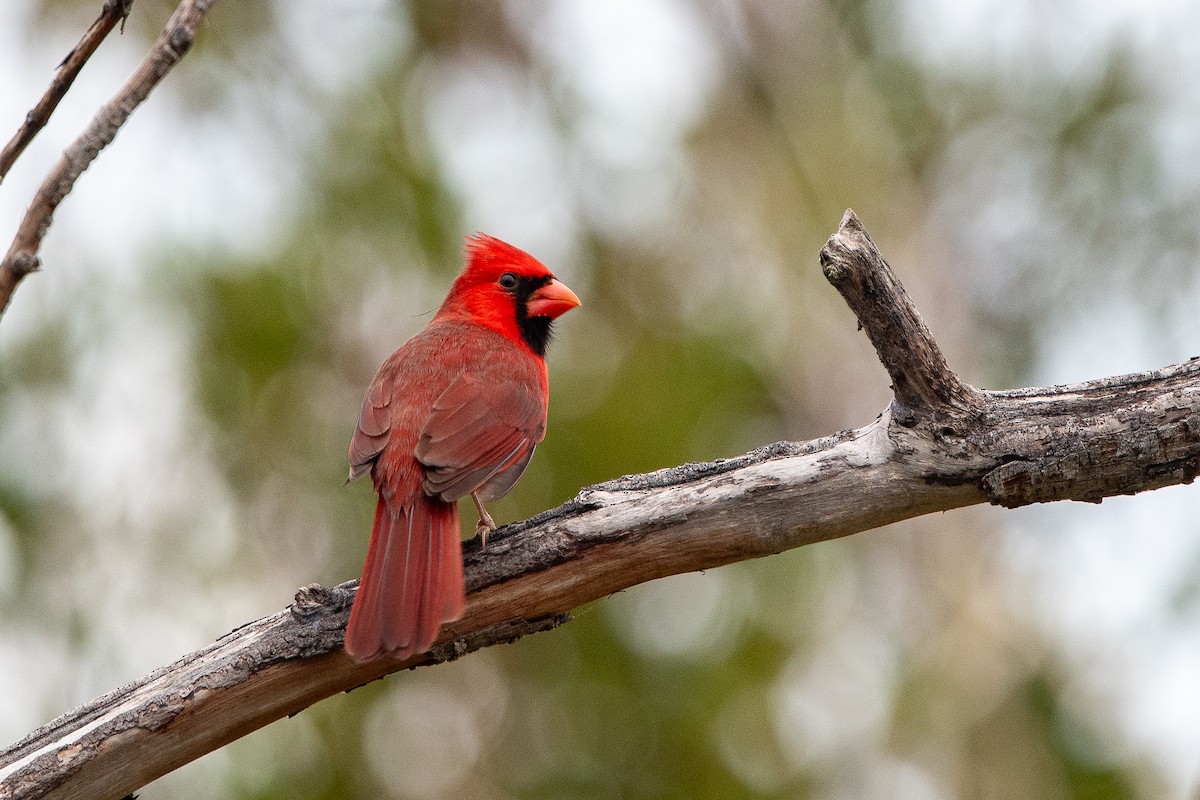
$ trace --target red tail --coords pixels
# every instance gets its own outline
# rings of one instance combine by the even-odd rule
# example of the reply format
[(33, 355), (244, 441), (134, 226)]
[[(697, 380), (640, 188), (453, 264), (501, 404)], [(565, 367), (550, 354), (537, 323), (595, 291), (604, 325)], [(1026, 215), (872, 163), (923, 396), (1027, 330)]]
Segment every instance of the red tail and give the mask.
[(421, 496), (412, 506), (390, 510), (381, 497), (378, 503), (366, 560), (346, 631), (345, 646), (348, 653), (358, 661), (364, 661), (384, 652), (401, 659), (429, 650), (436, 638), (442, 623), (460, 619), (465, 607), (461, 543), (456, 505)]

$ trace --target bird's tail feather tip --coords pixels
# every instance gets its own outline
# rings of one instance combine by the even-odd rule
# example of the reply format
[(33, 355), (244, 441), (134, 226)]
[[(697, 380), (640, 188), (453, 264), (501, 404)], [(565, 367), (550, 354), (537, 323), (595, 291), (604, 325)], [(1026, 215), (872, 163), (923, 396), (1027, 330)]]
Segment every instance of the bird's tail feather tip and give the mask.
[(392, 658), (403, 659), (431, 650), (444, 623), (460, 619), (465, 611), (464, 581), (456, 505), (430, 501), (419, 502), (393, 516), (381, 500), (378, 508), (371, 543), (345, 637), (345, 649), (352, 658), (361, 663), (385, 654)]

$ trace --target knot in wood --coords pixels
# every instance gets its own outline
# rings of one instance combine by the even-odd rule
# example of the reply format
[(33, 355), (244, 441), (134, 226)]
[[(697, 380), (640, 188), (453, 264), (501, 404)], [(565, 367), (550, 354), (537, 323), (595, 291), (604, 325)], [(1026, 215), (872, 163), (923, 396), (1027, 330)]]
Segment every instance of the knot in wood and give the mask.
[(307, 620), (323, 612), (337, 613), (349, 607), (353, 601), (354, 593), (349, 590), (350, 582), (330, 588), (316, 584), (312, 584), (299, 588), (295, 595), (293, 603), (289, 608), (293, 616), (301, 620)]
[(35, 254), (28, 251), (22, 251), (15, 254), (9, 263), (9, 271), (18, 279), (23, 278), (29, 274), (38, 270), (40, 266), (40, 260)]

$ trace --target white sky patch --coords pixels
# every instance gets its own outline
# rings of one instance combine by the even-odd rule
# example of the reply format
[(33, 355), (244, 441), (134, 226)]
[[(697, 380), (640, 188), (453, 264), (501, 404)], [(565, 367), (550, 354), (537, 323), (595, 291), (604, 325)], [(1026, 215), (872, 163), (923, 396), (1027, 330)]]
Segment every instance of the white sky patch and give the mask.
[[(381, 0), (364, 4), (338, 1), (332, 5), (292, 7), (277, 16), (282, 29), (269, 33), (257, 57), (270, 64), (257, 72), (253, 57), (238, 61), (236, 80), (195, 55), (183, 61), (135, 112), (83, 176), (61, 205), (42, 253), (49, 269), (55, 246), (86, 253), (85, 267), (106, 272), (143, 271), (150, 264), (141, 256), (167, 241), (210, 248), (215, 244), (248, 258), (275, 249), (302, 194), (305, 160), (324, 128), (311, 111), (315, 95), (346, 89), (405, 46), (406, 30), (397, 8)], [(61, 152), (77, 137), (101, 105), (116, 93), (145, 54), (140, 40), (113, 33), (91, 59), (48, 125), (37, 137), (0, 187), (0, 235), (8, 245), (28, 201)], [(0, 48), (0, 133), (5, 141), (48, 86), (58, 62), (49, 54), (67, 51), (76, 39), (68, 37), (58, 49), (44, 41), (21, 41)], [(187, 88), (207, 93), (201, 98), (180, 95), (181, 71), (189, 71)], [(22, 24), (5, 24), (0, 43), (26, 29)], [(21, 16), (23, 4), (5, 12)], [(332, 13), (339, 24), (328, 24)]]
[(1134, 669), (1125, 676), (1123, 697), (1120, 706), (1125, 715), (1131, 736), (1144, 751), (1150, 752), (1166, 774), (1172, 777), (1182, 796), (1194, 796), (1194, 789), (1200, 782), (1200, 734), (1196, 722), (1200, 714), (1200, 630), (1193, 620), (1188, 626), (1165, 631), (1150, 641)]
[(615, 159), (637, 158), (640, 147), (652, 155), (675, 140), (693, 123), (703, 108), (719, 69), (702, 28), (690, 7), (676, 0), (616, 0), (601, 3), (557, 2), (533, 33), (556, 71), (584, 102), (584, 120), (589, 141)]
[(323, 0), (319, 7), (302, 8), (291, 0), (273, 0), (277, 10), (272, 19), (279, 25), (279, 43), (291, 54), (291, 63), (304, 70), (306, 79), (316, 88), (331, 95), (338, 94), (387, 61), (408, 49), (413, 38), (404, 16), (405, 6), (389, 0)]
[(691, 7), (676, 0), (622, 0), (600, 3), (557, 2), (546, 15), (530, 17), (528, 28), (535, 49), (545, 61), (546, 68), (574, 103), (570, 124), (582, 156), (582, 163), (572, 165), (582, 212), (591, 224), (620, 236), (641, 237), (671, 226), (668, 221), (683, 195), (687, 171), (679, 148), (683, 138), (702, 115), (720, 73), (713, 54), (717, 51)]
[(1112, 43), (1156, 48), (1167, 39), (1181, 45), (1184, 39), (1194, 39), (1198, 32), (1186, 33), (1188, 27), (1194, 29), (1200, 8), (1186, 0), (1118, 0), (1114, 2), (1096, 3), (1079, 0), (1049, 3), (1038, 0), (975, 0), (966, 3), (953, 0), (909, 0), (899, 6), (903, 33), (900, 45), (931, 65), (948, 72), (966, 70), (977, 75), (1010, 70), (1032, 73), (1050, 68), (1049, 80), (1077, 79), (1100, 67)]
[(1096, 508), (1079, 504), (1040, 506), (1021, 512), (1007, 546), (1011, 562), (1020, 578), (1012, 585), (1014, 607), (1026, 607), (1051, 639), (1061, 642), (1075, 681), (1091, 688), (1080, 702), (1071, 702), (1070, 692), (1063, 696), (1075, 715), (1090, 722), (1116, 754), (1148, 755), (1181, 791), (1194, 786), (1200, 771), (1200, 681), (1200, 599), (1197, 594), (1200, 541), (1194, 487), (1180, 486), (1127, 498), (1110, 498)]
[(1172, 361), (1172, 348), (1149, 327), (1155, 323), (1147, 319), (1135, 302), (1125, 297), (1109, 295), (1098, 306), (1092, 305), (1044, 325), (1044, 334), (1038, 344), (1037, 363), (1032, 377), (1034, 385), (1049, 385), (1081, 382), (1113, 375), (1120, 375), (1166, 365)]
[(546, 243), (561, 253), (574, 227), (563, 149), (551, 122), (549, 110), (524, 76), (501, 63), (476, 57), (436, 62), (427, 78), (421, 103), (427, 110), (431, 137), (450, 179), (467, 206), (465, 216), (475, 228), (519, 245), (524, 249), (544, 253), (538, 243)]

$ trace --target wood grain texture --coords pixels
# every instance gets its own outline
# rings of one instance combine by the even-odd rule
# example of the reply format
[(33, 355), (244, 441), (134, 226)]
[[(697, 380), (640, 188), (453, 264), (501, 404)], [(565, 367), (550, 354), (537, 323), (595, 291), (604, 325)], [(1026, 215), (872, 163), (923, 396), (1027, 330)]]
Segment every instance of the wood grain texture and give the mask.
[(854, 310), (897, 387), (897, 399), (868, 426), (812, 441), (775, 443), (733, 459), (686, 465), (588, 487), (564, 505), (492, 533), (486, 553), (468, 541), (464, 555), (469, 598), (466, 616), (446, 629), (433, 652), (401, 662), (382, 660), (357, 665), (340, 650), (355, 584), (302, 589), (291, 608), (241, 627), (196, 653), (55, 720), (0, 754), (0, 798), (119, 798), (180, 765), (311, 703), (401, 669), (447, 661), (482, 647), (555, 627), (580, 605), (658, 577), (714, 567), (864, 531), (898, 520), (983, 502), (1009, 507), (1060, 500), (1087, 501), (1192, 481), (1200, 469), (1200, 361), (1069, 386), (992, 393), (968, 386), (952, 374), (927, 329), (856, 217), (849, 213), (822, 253), (823, 268)]

